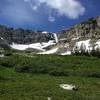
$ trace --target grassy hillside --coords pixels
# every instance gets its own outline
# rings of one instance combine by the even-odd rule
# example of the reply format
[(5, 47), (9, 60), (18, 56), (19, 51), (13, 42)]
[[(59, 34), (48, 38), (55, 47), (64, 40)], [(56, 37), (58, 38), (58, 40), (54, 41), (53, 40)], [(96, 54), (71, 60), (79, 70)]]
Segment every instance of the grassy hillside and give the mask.
[[(47, 100), (48, 96), (49, 97), (53, 98), (50, 100), (100, 100), (100, 87), (99, 89), (100, 83), (100, 59), (95, 57), (77, 56), (67, 56), (47, 55), (32, 55), (34, 56), (24, 55), (15, 54), (13, 55), (2, 58), (0, 58), (0, 100)], [(71, 91), (63, 90), (59, 85), (64, 83), (67, 84), (72, 84), (77, 86), (78, 87), (79, 87), (78, 91)]]

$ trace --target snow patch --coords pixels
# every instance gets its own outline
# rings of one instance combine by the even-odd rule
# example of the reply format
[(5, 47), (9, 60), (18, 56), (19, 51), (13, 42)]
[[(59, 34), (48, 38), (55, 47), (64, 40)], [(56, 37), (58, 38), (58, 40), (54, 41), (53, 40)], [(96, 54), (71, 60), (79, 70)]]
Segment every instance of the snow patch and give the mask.
[(49, 46), (55, 45), (57, 43), (54, 43), (54, 40), (51, 40), (47, 42), (42, 42), (42, 44), (41, 42), (42, 48), (45, 48)]
[(96, 44), (95, 49), (100, 48), (100, 39), (94, 44)]
[(39, 54), (53, 54), (57, 52), (58, 48), (55, 48), (44, 52), (36, 53)]
[(56, 43), (58, 43), (58, 38), (56, 33), (53, 33)]
[(61, 55), (71, 55), (71, 51), (68, 51), (64, 53), (61, 53)]
[(46, 98), (49, 100), (51, 100), (51, 97)]
[[(76, 42), (75, 47), (73, 49), (76, 47), (77, 47), (79, 51), (81, 48), (81, 46), (83, 46), (85, 50), (85, 51), (89, 51), (89, 52), (93, 50), (93, 47), (90, 42), (92, 40), (90, 39), (87, 40)], [(94, 47), (95, 51), (98, 47), (100, 50), (100, 38), (95, 44), (94, 42), (95, 48)]]
[(75, 85), (63, 84), (61, 84), (60, 87), (66, 90), (73, 90), (75, 87)]
[(75, 48), (76, 46), (79, 50), (81, 48), (82, 44), (85, 46), (86, 51), (90, 51), (92, 49), (90, 43), (91, 39), (86, 40), (77, 42), (76, 41)]
[(49, 33), (46, 31), (41, 32), (44, 34), (45, 34)]
[(73, 38), (70, 40), (78, 40), (80, 38), (78, 37), (77, 38)]
[(64, 41), (68, 39), (66, 38), (61, 38), (63, 39), (59, 39), (59, 41)]
[(0, 58), (3, 58), (5, 55), (4, 54), (0, 54)]
[(1, 40), (4, 40), (4, 38), (2, 37), (0, 37)]

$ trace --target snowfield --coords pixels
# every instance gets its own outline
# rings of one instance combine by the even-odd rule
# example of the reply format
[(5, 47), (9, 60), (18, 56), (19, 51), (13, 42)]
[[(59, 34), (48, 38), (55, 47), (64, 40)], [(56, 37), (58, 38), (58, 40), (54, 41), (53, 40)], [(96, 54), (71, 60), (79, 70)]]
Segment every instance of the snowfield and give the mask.
[[(26, 44), (17, 44), (13, 42), (10, 46), (11, 48), (19, 50), (25, 50), (29, 48), (37, 49), (38, 50), (45, 51), (45, 48), (53, 45), (57, 45), (55, 44), (58, 43), (58, 38), (56, 33), (53, 33), (55, 40), (51, 40), (47, 42), (38, 43)], [(44, 34), (48, 34), (49, 33), (45, 31), (41, 32)], [(3, 39), (3, 38), (2, 37), (2, 39)]]
[(55, 41), (54, 40), (50, 40), (50, 41), (46, 43), (47, 42), (40, 43), (28, 44), (30, 45), (22, 44), (18, 44), (12, 43), (12, 45), (9, 45), (14, 49), (21, 50), (25, 50), (29, 48), (31, 48), (43, 51), (44, 52), (36, 53), (39, 54), (52, 54), (56, 52), (57, 52), (58, 48), (55, 48), (47, 51), (46, 52), (44, 48), (48, 47), (49, 46), (57, 44), (53, 42)]
[[(76, 42), (75, 48), (76, 47), (79, 49), (81, 49), (81, 46), (83, 46), (86, 52), (87, 51), (91, 51), (93, 48), (91, 44), (90, 43), (91, 39), (87, 40)], [(95, 44), (94, 42), (95, 46), (95, 50), (98, 48), (100, 48), (100, 38)]]
[[(12, 43), (10, 46), (11, 48), (19, 50), (25, 50), (29, 48), (34, 48), (32, 49), (40, 50), (40, 53), (37, 54), (53, 54), (57, 52), (58, 48), (56, 48), (46, 51), (46, 49), (47, 47), (56, 45), (59, 41), (56, 33), (52, 33), (54, 38), (54, 40), (50, 40), (47, 42), (38, 43), (26, 44), (20, 44)], [(91, 39), (87, 39), (89, 40), (85, 40), (76, 42), (73, 48), (73, 53), (75, 50), (75, 49), (79, 50), (81, 53), (81, 49), (85, 49), (83, 50), (88, 51), (90, 52), (93, 48), (90, 42), (91, 42)], [(95, 44), (95, 49), (100, 48), (100, 40), (98, 40)], [(59, 54), (62, 55), (71, 55), (71, 51), (66, 51), (66, 52)], [(48, 34), (49, 33), (45, 31), (41, 32), (44, 34)], [(78, 36), (77, 38), (73, 38), (72, 40), (78, 40), (79, 38)], [(60, 39), (60, 41), (66, 40), (66, 38), (62, 38), (64, 39)], [(1, 36), (0, 38), (3, 40), (4, 40)]]
[(44, 47), (45, 48), (49, 46), (51, 46), (57, 44), (53, 42), (55, 41), (51, 40), (50, 41), (46, 43), (47, 42), (40, 43), (36, 43), (25, 45), (27, 44), (19, 44), (13, 43), (9, 46), (11, 46), (11, 48), (19, 50), (25, 50), (29, 48), (37, 49), (38, 50), (45, 51)]
[(40, 50), (44, 51), (45, 50), (41, 48), (41, 44), (40, 43), (28, 44), (30, 45), (23, 44), (19, 44), (11, 43), (13, 44), (9, 46), (11, 46), (11, 48), (19, 50), (25, 50), (29, 48), (37, 49)]

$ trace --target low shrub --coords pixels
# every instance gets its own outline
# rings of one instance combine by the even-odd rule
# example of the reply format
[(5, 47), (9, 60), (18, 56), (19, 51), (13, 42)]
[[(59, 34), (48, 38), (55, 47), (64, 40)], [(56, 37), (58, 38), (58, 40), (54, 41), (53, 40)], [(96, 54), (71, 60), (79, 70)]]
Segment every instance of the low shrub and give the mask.
[(15, 68), (16, 71), (18, 72), (27, 73), (25, 72), (30, 73), (34, 70), (31, 69), (33, 68), (27, 65), (22, 65), (18, 64)]
[(57, 70), (53, 70), (49, 72), (49, 75), (56, 76), (68, 76), (70, 74), (68, 72)]
[(15, 60), (5, 58), (4, 60), (1, 60), (0, 65), (6, 67), (10, 67), (8, 68), (13, 67), (15, 66), (13, 65), (17, 64), (13, 61)]

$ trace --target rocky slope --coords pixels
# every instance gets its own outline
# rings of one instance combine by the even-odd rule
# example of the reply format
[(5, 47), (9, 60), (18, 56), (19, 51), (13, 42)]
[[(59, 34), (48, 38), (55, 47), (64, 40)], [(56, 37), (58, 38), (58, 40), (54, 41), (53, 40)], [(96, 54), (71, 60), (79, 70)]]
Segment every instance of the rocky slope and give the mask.
[(91, 18), (86, 21), (76, 25), (69, 29), (61, 30), (63, 31), (59, 32), (58, 36), (59, 40), (59, 47), (63, 48), (64, 51), (64, 48), (68, 50), (66, 51), (73, 51), (74, 48), (75, 50), (75, 47), (79, 49), (83, 48), (81, 47), (84, 46), (84, 48), (90, 50), (92, 48), (91, 45), (98, 45), (99, 48), (100, 40), (99, 42), (100, 36), (100, 16), (99, 16), (95, 18)]
[(72, 40), (74, 39), (72, 38), (84, 38), (82, 39), (86, 38), (84, 39), (93, 38), (98, 38), (96, 39), (100, 38), (100, 16), (99, 16), (95, 18), (91, 18), (88, 20), (79, 24), (77, 24), (71, 28), (69, 29), (62, 30), (59, 34), (59, 38), (61, 39), (62, 38), (66, 38), (71, 41)]
[(95, 49), (100, 47), (100, 16), (99, 16), (95, 18), (90, 18), (90, 19), (86, 21), (76, 25), (69, 29), (65, 29), (55, 34), (56, 33), (52, 33), (40, 31), (25, 30), (20, 28), (18, 29), (9, 28), (5, 26), (0, 25), (0, 48), (10, 48), (20, 50), (26, 50), (34, 52), (40, 54), (52, 54), (52, 53), (64, 55), (68, 55), (76, 49), (80, 50), (81, 49), (85, 49), (85, 51)]

